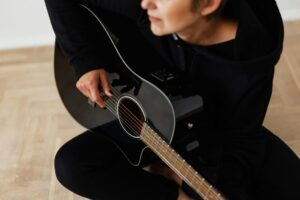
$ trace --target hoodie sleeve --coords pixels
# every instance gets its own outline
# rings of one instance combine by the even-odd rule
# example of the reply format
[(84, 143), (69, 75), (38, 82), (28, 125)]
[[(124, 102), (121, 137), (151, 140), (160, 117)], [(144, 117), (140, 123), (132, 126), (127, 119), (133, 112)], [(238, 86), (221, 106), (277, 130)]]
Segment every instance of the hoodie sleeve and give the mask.
[(93, 9), (109, 11), (126, 17), (137, 22), (140, 18), (142, 11), (139, 0), (100, 0), (96, 1), (56, 0), (45, 0), (46, 6), (52, 26), (56, 36), (56, 39), (74, 70), (76, 80), (77, 79), (84, 74), (89, 71), (100, 68), (107, 68), (112, 64), (113, 56), (109, 50), (111, 45), (107, 39), (106, 33), (101, 29), (99, 24), (93, 16), (84, 8), (80, 5), (81, 3)]

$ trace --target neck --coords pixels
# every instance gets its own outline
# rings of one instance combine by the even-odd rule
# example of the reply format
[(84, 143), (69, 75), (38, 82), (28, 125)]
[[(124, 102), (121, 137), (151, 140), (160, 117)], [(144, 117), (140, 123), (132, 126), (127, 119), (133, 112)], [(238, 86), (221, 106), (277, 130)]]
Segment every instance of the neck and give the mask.
[(188, 43), (197, 45), (206, 46), (224, 42), (230, 40), (235, 39), (238, 25), (238, 23), (236, 20), (232, 20), (220, 18), (215, 18), (209, 20), (205, 19), (205, 20), (200, 19), (190, 26), (182, 31), (176, 33), (181, 39)]

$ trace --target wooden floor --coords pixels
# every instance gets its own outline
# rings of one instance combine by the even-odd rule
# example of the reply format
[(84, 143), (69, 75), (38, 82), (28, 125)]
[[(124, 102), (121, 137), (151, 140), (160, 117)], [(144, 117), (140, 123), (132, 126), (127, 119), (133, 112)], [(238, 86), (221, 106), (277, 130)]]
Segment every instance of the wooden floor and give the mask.
[[(0, 200), (38, 200), (42, 199), (59, 200), (83, 199), (62, 187), (56, 179), (53, 168), (53, 159), (58, 148), (65, 142), (84, 130), (67, 113), (59, 98), (54, 81), (53, 68), (53, 47), (34, 48), (4, 51), (0, 51)], [(286, 29), (285, 47), (280, 61), (276, 69), (276, 74), (274, 82), (274, 91), (264, 124), (281, 138), (300, 156), (300, 50), (300, 21), (285, 23)]]

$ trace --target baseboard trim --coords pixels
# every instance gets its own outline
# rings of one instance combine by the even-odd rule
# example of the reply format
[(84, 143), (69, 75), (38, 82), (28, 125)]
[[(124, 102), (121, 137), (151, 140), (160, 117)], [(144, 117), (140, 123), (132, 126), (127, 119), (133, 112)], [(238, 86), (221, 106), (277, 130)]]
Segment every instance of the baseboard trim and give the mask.
[(0, 50), (14, 49), (19, 48), (24, 48), (31, 47), (42, 46), (53, 45), (55, 40), (54, 34), (53, 36), (49, 37), (49, 35), (48, 34), (47, 36), (41, 36), (29, 37), (31, 38), (26, 37), (22, 38), (23, 37), (13, 38), (4, 38), (0, 39)]

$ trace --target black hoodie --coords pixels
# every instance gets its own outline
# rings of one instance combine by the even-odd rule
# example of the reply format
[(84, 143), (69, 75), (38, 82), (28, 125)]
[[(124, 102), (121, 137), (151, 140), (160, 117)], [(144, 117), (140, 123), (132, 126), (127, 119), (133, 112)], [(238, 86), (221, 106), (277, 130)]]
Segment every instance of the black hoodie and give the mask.
[[(188, 72), (196, 79), (195, 84), (204, 100), (204, 111), (200, 117), (204, 128), (208, 130), (232, 135), (257, 133), (261, 128), (271, 95), (274, 67), (278, 60), (282, 51), (283, 35), (283, 27), (282, 20), (275, 1), (271, 0), (229, 0), (224, 10), (224, 15), (238, 18), (239, 26), (235, 40), (231, 44), (230, 56), (224, 56), (228, 52), (210, 51), (214, 48), (190, 47), (197, 50), (189, 60)], [(105, 42), (101, 39), (107, 37), (100, 34), (94, 23), (89, 23), (89, 18), (78, 2), (66, 0), (46, 0), (47, 8), (58, 42), (67, 56), (70, 63), (74, 68), (76, 78), (91, 70), (101, 67), (108, 68), (111, 63), (112, 57)], [(97, 6), (90, 3), (85, 4), (92, 8), (95, 7), (110, 11), (126, 17), (135, 22), (145, 37), (169, 64), (180, 67), (181, 61), (177, 59), (182, 56), (178, 48), (178, 41), (175, 41), (172, 35), (157, 37), (151, 33), (146, 12), (140, 8), (140, 0), (127, 0), (121, 1), (105, 0), (99, 1)], [(126, 29), (126, 25), (120, 23), (120, 27)]]
[[(146, 11), (142, 10), (140, 6), (140, 0), (99, 0), (92, 3), (86, 3), (88, 7), (109, 11), (126, 17), (136, 24), (140, 31), (150, 44), (164, 59), (168, 64), (176, 66), (184, 70), (194, 81), (195, 88), (197, 88), (204, 101), (204, 111), (189, 120), (195, 124), (195, 131), (202, 135), (213, 136), (213, 140), (221, 140), (223, 144), (223, 163), (220, 177), (228, 177), (234, 181), (238, 175), (240, 180), (251, 178), (261, 163), (264, 155), (264, 145), (260, 137), (264, 134), (263, 122), (272, 92), (272, 85), (275, 66), (281, 56), (284, 32), (282, 20), (278, 9), (275, 0), (229, 0), (224, 12), (225, 17), (237, 17), (239, 24), (237, 34), (235, 39), (226, 43), (204, 47), (191, 45), (179, 40), (175, 40), (172, 34), (158, 38), (151, 33)], [(71, 0), (45, 0), (53, 28), (57, 36), (57, 40), (73, 67), (77, 79), (86, 72), (100, 67), (107, 68), (112, 64), (112, 56), (107, 43), (102, 39), (107, 37), (102, 36), (103, 32), (98, 32), (97, 25), (90, 23), (90, 19), (77, 1)], [(127, 25), (119, 23), (119, 28), (126, 31)], [(181, 57), (188, 57), (183, 64)], [(179, 124), (176, 130), (182, 130)], [(209, 146), (209, 152), (214, 148)]]
[(283, 37), (283, 26), (281, 17), (276, 5), (275, 1), (271, 0), (257, 1), (259, 0), (251, 0), (247, 1), (241, 0), (230, 0), (225, 11), (235, 15), (239, 21), (239, 25), (236, 37), (232, 44), (230, 56), (223, 56), (228, 54), (228, 49), (224, 49), (222, 54), (215, 51), (211, 51), (212, 48), (197, 48), (196, 55), (192, 61), (190, 68), (190, 72), (196, 77), (198, 86), (201, 94), (204, 100), (204, 120), (210, 123), (212, 129), (232, 135), (238, 134), (241, 135), (258, 132), (262, 125), (270, 98), (272, 90), (272, 84), (275, 65), (278, 61), (282, 51)]

